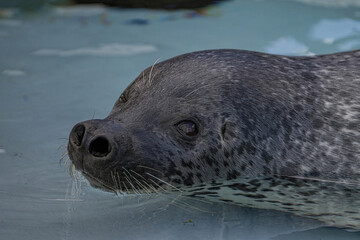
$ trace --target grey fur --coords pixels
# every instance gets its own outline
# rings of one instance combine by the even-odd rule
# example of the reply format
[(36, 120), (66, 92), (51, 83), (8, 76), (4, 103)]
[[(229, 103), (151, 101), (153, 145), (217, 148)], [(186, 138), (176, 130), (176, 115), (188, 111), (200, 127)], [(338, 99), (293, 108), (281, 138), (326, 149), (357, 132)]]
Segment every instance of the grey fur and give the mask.
[(332, 182), (286, 177), (280, 177), (268, 176), (270, 177), (242, 178), (229, 181), (213, 182), (204, 186), (195, 187), (184, 189), (182, 195), (206, 199), (211, 202), (220, 202), (247, 207), (265, 209), (272, 209), (295, 214), (301, 216), (315, 219), (323, 222), (330, 226), (344, 227), (344, 228), (360, 230), (360, 214), (359, 210), (360, 198), (360, 189), (359, 185), (340, 184)]
[[(187, 186), (221, 180), (241, 179), (245, 177), (272, 176), (286, 176), (356, 183), (360, 180), (360, 51), (356, 51), (309, 57), (297, 57), (279, 56), (255, 52), (235, 50), (209, 50), (182, 55), (156, 64), (142, 72), (130, 85), (119, 98), (108, 117), (102, 120), (91, 120), (77, 124), (71, 133), (68, 148), (70, 158), (77, 169), (84, 173), (93, 185), (112, 191), (132, 191), (141, 192), (145, 189), (157, 189), (168, 186)], [(191, 120), (198, 124), (199, 133), (197, 137), (189, 138), (183, 136), (176, 130), (176, 123), (182, 120)], [(110, 151), (106, 156), (96, 157), (89, 153), (89, 145), (100, 136), (107, 139)]]

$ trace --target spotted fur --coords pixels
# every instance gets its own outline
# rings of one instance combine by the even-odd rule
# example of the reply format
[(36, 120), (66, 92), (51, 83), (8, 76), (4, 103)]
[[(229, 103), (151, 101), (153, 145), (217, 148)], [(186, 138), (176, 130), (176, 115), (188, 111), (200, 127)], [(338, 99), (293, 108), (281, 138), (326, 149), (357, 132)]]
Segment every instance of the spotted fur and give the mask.
[(193, 197), (206, 199), (212, 202), (220, 202), (239, 205), (246, 207), (277, 210), (292, 213), (300, 216), (312, 218), (319, 220), (331, 226), (344, 227), (344, 228), (360, 230), (360, 213), (359, 209), (360, 199), (360, 185), (355, 183), (351, 184), (338, 183), (326, 181), (320, 181), (317, 179), (302, 179), (290, 177), (280, 177), (268, 176), (266, 177), (246, 178), (241, 178), (234, 180), (213, 182), (209, 184), (184, 189), (183, 195)]
[[(360, 51), (356, 51), (309, 57), (291, 57), (236, 50), (209, 50), (182, 55), (156, 64), (142, 72), (120, 96), (109, 115), (104, 119), (89, 120), (76, 125), (71, 132), (68, 147), (69, 156), (76, 169), (82, 172), (94, 186), (113, 191), (141, 193), (145, 191), (152, 192), (165, 190), (169, 188), (188, 186), (216, 181), (242, 180), (249, 177), (270, 176), (305, 178), (347, 183), (360, 181)], [(287, 187), (287, 181), (272, 187), (270, 182), (255, 187), (251, 182), (239, 186), (240, 190), (230, 186), (204, 190), (209, 198), (216, 193), (222, 200), (247, 203), (248, 196), (241, 195), (241, 191), (246, 192), (261, 206), (301, 211), (310, 214), (306, 201), (322, 202), (320, 195), (325, 193), (319, 184)], [(182, 136), (176, 127), (178, 122), (183, 120), (191, 121), (197, 126), (198, 134), (193, 137)], [(303, 187), (306, 194), (319, 189), (314, 197), (308, 196), (307, 201), (301, 194)], [(89, 150), (95, 142), (104, 145), (96, 147), (102, 154)], [(265, 189), (270, 189), (275, 195), (271, 197), (264, 194)], [(289, 195), (289, 189), (295, 189), (296, 195)], [(326, 214), (322, 209), (313, 214)]]

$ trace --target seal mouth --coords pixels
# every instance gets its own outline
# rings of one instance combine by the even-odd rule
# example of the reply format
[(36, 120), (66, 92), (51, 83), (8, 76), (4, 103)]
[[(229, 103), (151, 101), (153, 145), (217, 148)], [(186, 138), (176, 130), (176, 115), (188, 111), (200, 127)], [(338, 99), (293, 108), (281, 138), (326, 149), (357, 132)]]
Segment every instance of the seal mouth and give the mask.
[(117, 192), (117, 189), (114, 188), (108, 184), (102, 181), (101, 180), (94, 177), (90, 174), (84, 171), (80, 172), (83, 174), (88, 181), (92, 187), (108, 192)]
[(134, 170), (122, 168), (123, 171), (118, 171), (116, 170), (108, 172), (100, 177), (96, 177), (90, 172), (84, 171), (80, 171), (83, 175), (88, 181), (92, 187), (108, 192), (111, 192), (117, 194), (133, 194), (140, 195), (144, 194), (148, 195), (151, 194), (166, 193), (174, 191), (182, 191), (170, 183), (163, 180), (161, 178), (147, 172), (143, 173), (135, 172)]

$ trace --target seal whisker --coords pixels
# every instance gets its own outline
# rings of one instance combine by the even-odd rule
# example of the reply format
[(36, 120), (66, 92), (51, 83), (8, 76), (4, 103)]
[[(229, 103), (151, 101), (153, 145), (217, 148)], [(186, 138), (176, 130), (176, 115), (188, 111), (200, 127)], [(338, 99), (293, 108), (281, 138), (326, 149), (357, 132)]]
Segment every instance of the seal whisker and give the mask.
[(218, 84), (219, 83), (215, 84), (206, 84), (195, 89), (190, 92), (181, 98), (184, 100), (188, 100), (186, 98), (190, 95), (197, 91), (202, 90), (200, 89), (207, 88), (217, 86), (232, 86), (235, 84), (231, 83), (222, 83)]
[[(176, 203), (180, 204), (184, 206), (187, 206), (188, 208), (192, 208), (192, 209), (207, 213), (213, 213), (213, 212), (202, 209), (194, 206), (184, 201), (179, 200), (180, 197), (186, 197), (188, 196), (184, 196), (183, 193), (179, 193), (173, 200), (172, 198), (172, 203)], [(200, 202), (204, 202), (208, 204), (210, 204), (210, 203), (203, 200), (202, 201), (199, 199), (195, 198), (191, 198), (191, 201), (195, 200), (194, 199)]]
[(115, 189), (102, 181), (99, 179), (94, 177), (89, 174), (87, 174), (85, 173), (87, 177), (88, 177), (95, 181), (101, 185), (111, 190), (116, 194), (116, 189)]
[[(65, 152), (61, 158), (59, 160), (59, 164), (63, 164), (61, 163), (64, 161), (64, 165), (65, 167), (67, 162), (66, 161), (67, 161), (69, 157), (68, 153)], [(65, 159), (65, 162), (64, 160)]]
[[(67, 142), (69, 139), (65, 139), (66, 141), (65, 143), (60, 145), (57, 149), (57, 152), (59, 152), (61, 148), (65, 148), (66, 147), (68, 143)], [(66, 151), (66, 150), (65, 149), (65, 151)]]
[(158, 193), (158, 191), (152, 186), (150, 185), (152, 184), (148, 184), (146, 179), (142, 176), (133, 170), (129, 170), (132, 172), (143, 179), (143, 183), (153, 190), (154, 192)]
[(93, 120), (95, 116), (96, 112), (94, 109), (94, 111), (91, 119)]
[(126, 194), (130, 194), (130, 192), (125, 183), (123, 182), (122, 182), (125, 188), (126, 192)]
[(74, 181), (78, 179), (75, 178), (75, 166), (76, 165), (72, 164), (70, 166), (70, 172), (71, 176)]
[(60, 158), (60, 162), (67, 154), (68, 156), (68, 152), (66, 151), (64, 151)]
[(64, 167), (66, 167), (67, 166), (70, 160), (70, 157), (69, 157), (65, 160)]
[(115, 178), (113, 171), (110, 171), (110, 174), (115, 186), (116, 191), (115, 192), (115, 193), (118, 197), (118, 189), (119, 189), (117, 181)]
[(127, 170), (125, 168), (125, 170), (129, 175), (131, 177), (135, 180), (144, 191), (146, 193), (149, 195), (151, 194), (151, 191), (148, 191), (144, 185), (136, 178)]
[(207, 213), (215, 213), (213, 212), (212, 212), (196, 207), (190, 204), (180, 200), (176, 200), (175, 199), (176, 203), (181, 204), (188, 207), (189, 208), (202, 212)]
[(150, 181), (157, 186), (166, 193), (168, 193), (168, 191), (160, 186), (160, 185), (151, 179), (148, 180)]
[(181, 193), (182, 191), (182, 190), (165, 181), (147, 172), (146, 173), (146, 174), (158, 180), (159, 181), (160, 181), (176, 190), (180, 191)]
[[(69, 156), (67, 152), (64, 152), (59, 160), (59, 164), (61, 165), (64, 159), (67, 157), (69, 158)], [(66, 166), (67, 160), (69, 159), (66, 159), (64, 166)]]
[(181, 195), (185, 198), (191, 199), (191, 201), (195, 201), (194, 200), (199, 202), (209, 204), (209, 205), (213, 204), (213, 203), (207, 200), (204, 200), (200, 198), (196, 198), (195, 196), (195, 198), (191, 196), (183, 195)]
[[(138, 190), (140, 189), (138, 189), (132, 184), (125, 171), (123, 173), (127, 181), (130, 185), (135, 193), (139, 195), (141, 195), (141, 191)], [(124, 167), (122, 168), (125, 170), (126, 170)]]
[(161, 58), (158, 58), (152, 66), (149, 74), (149, 82), (151, 85), (151, 78), (152, 72), (154, 68), (157, 63)]
[[(113, 174), (113, 171), (110, 171), (110, 176), (112, 179), (114, 186), (115, 184), (115, 190), (117, 188), (116, 185)], [(117, 191), (115, 193), (117, 196)]]
[(116, 177), (118, 181), (119, 187), (119, 189), (122, 195), (124, 193), (123, 189), (122, 189), (120, 177), (118, 172), (116, 170)]
[(189, 209), (182, 205), (177, 202), (173, 202), (169, 203), (169, 204), (177, 207), (183, 210), (184, 211), (191, 213), (192, 213)]
[(182, 194), (181, 193), (179, 194), (174, 198), (171, 198), (171, 202), (170, 200), (169, 205), (172, 205), (178, 207), (183, 210), (188, 212), (192, 212), (189, 209), (189, 207), (182, 203), (182, 202), (178, 200), (179, 196), (180, 198)]
[(146, 166), (140, 165), (135, 166), (137, 167), (144, 168), (155, 171), (161, 173), (162, 173), (162, 172), (156, 169)]
[[(137, 189), (136, 187), (135, 189), (135, 185), (134, 187), (130, 180), (126, 175), (125, 178), (132, 188), (132, 191), (137, 195), (141, 195), (141, 194)], [(129, 195), (131, 193), (129, 190)], [(124, 172), (123, 173), (124, 175)]]
[(65, 144), (67, 144), (67, 141), (70, 139), (67, 137), (63, 137), (61, 138), (57, 138), (61, 140), (66, 140)]

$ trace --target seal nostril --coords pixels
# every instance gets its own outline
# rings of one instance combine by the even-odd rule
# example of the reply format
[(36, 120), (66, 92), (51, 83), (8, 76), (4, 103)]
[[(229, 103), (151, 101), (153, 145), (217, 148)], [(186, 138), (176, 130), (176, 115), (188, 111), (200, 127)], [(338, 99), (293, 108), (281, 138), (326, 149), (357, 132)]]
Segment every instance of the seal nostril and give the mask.
[(90, 143), (89, 150), (89, 151), (93, 156), (98, 157), (104, 157), (110, 153), (111, 149), (111, 147), (107, 139), (103, 137), (98, 137)]
[(85, 126), (81, 124), (77, 126), (73, 129), (72, 142), (73, 140), (73, 142), (76, 146), (80, 146), (82, 142), (85, 132)]

